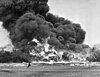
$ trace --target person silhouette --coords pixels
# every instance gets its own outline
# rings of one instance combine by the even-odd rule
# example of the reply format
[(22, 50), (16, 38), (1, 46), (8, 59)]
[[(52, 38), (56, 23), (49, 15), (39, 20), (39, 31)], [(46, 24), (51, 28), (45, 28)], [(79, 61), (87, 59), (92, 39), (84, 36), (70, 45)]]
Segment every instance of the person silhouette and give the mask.
[(31, 63), (29, 62), (27, 67), (28, 69), (31, 65)]

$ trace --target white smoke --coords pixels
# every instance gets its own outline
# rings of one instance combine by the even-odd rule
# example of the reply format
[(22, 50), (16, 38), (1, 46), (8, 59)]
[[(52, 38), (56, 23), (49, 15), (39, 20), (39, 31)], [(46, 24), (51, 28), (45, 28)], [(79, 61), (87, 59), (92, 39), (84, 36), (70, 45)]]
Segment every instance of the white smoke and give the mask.
[(2, 49), (3, 48), (9, 51), (11, 51), (13, 46), (11, 41), (9, 37), (9, 32), (5, 29), (4, 29), (2, 25), (4, 23), (0, 22), (0, 48)]
[(92, 47), (96, 50), (94, 51), (100, 50), (100, 44), (96, 44)]

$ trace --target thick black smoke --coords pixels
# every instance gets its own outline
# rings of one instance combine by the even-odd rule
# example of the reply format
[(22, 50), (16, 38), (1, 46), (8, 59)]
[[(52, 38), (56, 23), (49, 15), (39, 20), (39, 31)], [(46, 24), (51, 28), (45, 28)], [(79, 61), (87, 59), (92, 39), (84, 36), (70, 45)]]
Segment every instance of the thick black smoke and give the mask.
[(49, 1), (47, 0), (0, 0), (0, 21), (3, 21), (3, 25), (5, 29), (7, 29), (10, 33), (10, 37), (14, 46), (17, 47), (21, 47), (26, 45), (30, 42), (31, 42), (33, 38), (37, 38), (41, 43), (45, 38), (50, 37), (50, 38), (48, 42), (49, 44), (59, 48), (66, 48), (68, 44), (72, 43), (76, 44), (80, 44), (84, 42), (85, 36), (85, 31), (81, 28), (80, 24), (74, 23), (69, 20), (62, 17), (60, 17), (56, 16), (51, 13), (47, 12), (49, 11), (49, 7), (47, 3)]

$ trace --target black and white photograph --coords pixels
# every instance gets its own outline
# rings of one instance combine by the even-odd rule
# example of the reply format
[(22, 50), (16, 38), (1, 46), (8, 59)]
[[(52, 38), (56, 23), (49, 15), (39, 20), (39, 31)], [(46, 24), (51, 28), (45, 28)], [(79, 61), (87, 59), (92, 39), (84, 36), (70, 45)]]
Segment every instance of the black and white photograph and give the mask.
[(0, 77), (100, 77), (100, 24), (99, 26), (100, 20), (100, 0), (0, 0)]

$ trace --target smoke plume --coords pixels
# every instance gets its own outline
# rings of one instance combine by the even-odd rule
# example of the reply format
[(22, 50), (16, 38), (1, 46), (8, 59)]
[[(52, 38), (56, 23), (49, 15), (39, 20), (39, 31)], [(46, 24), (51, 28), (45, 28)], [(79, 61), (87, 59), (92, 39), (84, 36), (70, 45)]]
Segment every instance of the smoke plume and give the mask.
[(17, 48), (22, 47), (26, 45), (31, 42), (35, 38), (41, 42), (42, 43), (47, 37), (51, 37), (50, 38), (48, 41), (49, 44), (58, 48), (63, 49), (68, 47), (68, 45), (73, 44), (81, 44), (83, 43), (85, 38), (85, 34), (86, 32), (81, 28), (80, 24), (71, 22), (71, 21), (62, 17), (60, 17), (56, 16), (51, 13), (49, 13), (49, 9), (50, 9), (48, 4), (48, 0), (0, 0), (0, 21), (4, 22), (3, 23), (3, 26), (6, 30), (10, 32), (10, 38), (12, 42), (13, 45)]

